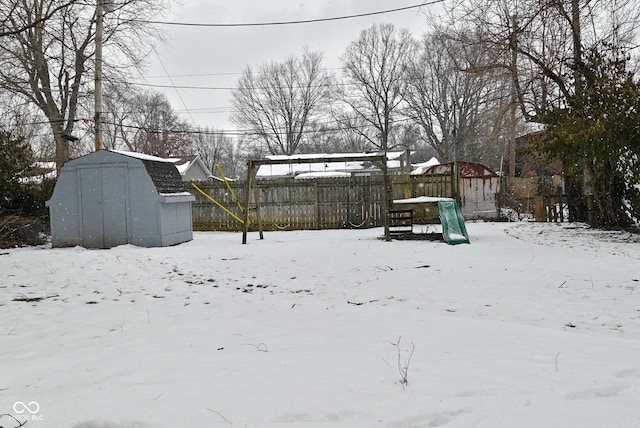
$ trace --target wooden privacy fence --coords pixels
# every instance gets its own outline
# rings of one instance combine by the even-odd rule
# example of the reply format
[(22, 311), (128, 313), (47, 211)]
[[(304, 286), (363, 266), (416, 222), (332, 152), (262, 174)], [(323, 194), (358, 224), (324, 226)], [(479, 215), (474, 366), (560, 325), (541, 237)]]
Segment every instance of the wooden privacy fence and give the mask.
[(567, 208), (566, 194), (564, 188), (564, 176), (555, 175), (557, 176), (527, 177), (519, 177), (511, 178), (507, 186), (511, 189), (510, 199), (505, 200), (504, 205), (512, 207), (519, 215), (533, 215), (536, 222), (561, 222), (565, 221), (565, 212)]
[[(384, 206), (383, 175), (363, 176), (320, 178), (307, 180), (283, 179), (266, 179), (257, 181), (257, 194), (260, 199), (260, 214), (264, 230), (289, 230), (359, 228), (378, 227), (383, 225)], [(194, 183), (203, 191), (225, 208), (219, 207), (189, 185), (189, 189), (197, 199), (192, 205), (194, 230), (238, 231), (242, 230), (242, 224), (224, 209), (242, 218), (242, 214), (233, 193), (239, 201), (244, 201), (245, 181), (230, 182), (232, 193), (223, 182), (215, 181)], [(398, 175), (390, 177), (393, 199), (399, 199), (420, 196), (451, 196), (451, 175), (421, 176)], [(252, 203), (249, 208), (251, 220), (255, 218), (255, 202), (252, 194)]]
[(389, 177), (391, 182), (393, 199), (401, 199), (424, 196), (445, 197), (452, 197), (452, 177), (448, 174), (434, 174), (432, 175), (393, 175)]

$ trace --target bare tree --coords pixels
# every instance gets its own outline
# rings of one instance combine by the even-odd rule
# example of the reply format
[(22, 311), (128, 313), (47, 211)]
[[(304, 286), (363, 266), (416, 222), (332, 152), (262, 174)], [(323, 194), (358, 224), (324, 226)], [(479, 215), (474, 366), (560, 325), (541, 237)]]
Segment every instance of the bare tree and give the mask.
[[(640, 21), (640, 8), (637, 0), (604, 0), (596, 2), (589, 2), (582, 0), (528, 0), (518, 3), (490, 0), (470, 0), (451, 9), (451, 26), (465, 32), (470, 27), (476, 28), (481, 36), (475, 40), (475, 44), (481, 44), (487, 53), (486, 69), (503, 68), (510, 73), (513, 90), (513, 97), (519, 106), (522, 116), (528, 120), (543, 123), (559, 113), (569, 111), (579, 116), (584, 111), (586, 64), (583, 52), (605, 51), (612, 46), (626, 50), (637, 46), (637, 32)], [(588, 217), (595, 211), (588, 208), (594, 191), (590, 180), (603, 176), (604, 172), (597, 170), (601, 167), (593, 164), (594, 156), (577, 143), (574, 152), (582, 150), (579, 163), (574, 159), (565, 159), (565, 163), (571, 167), (565, 176), (570, 220), (594, 222)], [(512, 151), (510, 158), (516, 159)]]
[(31, 105), (3, 91), (0, 95), (0, 128), (13, 134), (24, 138), (30, 145), (35, 159), (42, 160), (53, 154), (45, 151), (50, 148), (42, 144), (42, 137), (46, 135), (46, 120), (43, 121), (43, 117), (42, 113), (35, 109)]
[(353, 124), (345, 125), (349, 119), (343, 116), (336, 116), (337, 112), (332, 112), (333, 120), (316, 125), (311, 132), (309, 132), (300, 147), (300, 152), (305, 153), (320, 153), (324, 152), (345, 153), (366, 152), (372, 150), (371, 143), (358, 134), (353, 132)]
[(219, 165), (226, 177), (233, 178), (238, 178), (242, 172), (239, 158), (241, 154), (240, 146), (233, 141), (233, 139), (222, 130), (218, 130), (207, 128), (198, 128), (192, 138), (192, 151), (200, 156), (203, 161), (210, 169), (214, 175), (219, 175), (217, 171), (216, 165)]
[(330, 92), (332, 78), (322, 66), (322, 54), (305, 50), (301, 58), (291, 56), (281, 63), (273, 62), (263, 65), (255, 72), (249, 65), (244, 71), (232, 93), (234, 112), (231, 117), (233, 123), (247, 133), (248, 137), (262, 141), (267, 147), (270, 154), (283, 154), (290, 155), (296, 152), (310, 123), (322, 110)]
[(124, 144), (127, 150), (165, 157), (177, 156), (190, 154), (190, 148), (193, 131), (190, 125), (176, 114), (166, 97), (161, 93), (146, 91), (139, 91), (130, 97), (120, 98), (121, 103), (114, 106), (119, 109), (112, 112), (115, 122), (106, 122), (106, 128), (113, 127), (115, 133)]
[(390, 149), (389, 140), (395, 120), (399, 120), (399, 116), (409, 57), (414, 46), (414, 42), (409, 32), (404, 29), (397, 31), (392, 24), (376, 25), (362, 31), (357, 40), (350, 43), (341, 58), (344, 69), (344, 85), (341, 93), (342, 99), (347, 106), (345, 119), (354, 124), (362, 123), (362, 126), (354, 126), (352, 130), (368, 140), (373, 147), (386, 151)]
[(370, 123), (361, 116), (350, 110), (344, 108), (339, 103), (336, 107), (332, 108), (332, 116), (338, 126), (335, 132), (335, 142), (334, 146), (341, 149), (336, 151), (353, 152), (365, 152), (374, 150), (379, 148), (377, 141), (372, 141), (369, 131), (371, 128)]
[(484, 52), (478, 45), (466, 44), (465, 40), (456, 39), (449, 34), (441, 32), (436, 32), (429, 34), (425, 34), (421, 42), (419, 52), (410, 63), (405, 94), (407, 104), (406, 115), (420, 126), (422, 140), (437, 153), (438, 158), (448, 162), (455, 159), (480, 160), (483, 156), (485, 147), (493, 140), (497, 139), (497, 134), (504, 124), (509, 105), (508, 75), (499, 70), (476, 72), (477, 64), (485, 61)]
[(8, 23), (10, 22), (9, 18), (19, 7), (19, 3), (12, 1), (0, 0), (0, 38), (10, 36), (12, 36), (25, 31), (41, 24), (53, 17), (55, 13), (64, 8), (70, 6), (73, 2), (73, 0), (61, 3), (49, 10), (47, 14), (38, 19), (20, 26), (16, 27)]
[[(12, 34), (3, 38), (0, 47), (0, 88), (25, 99), (39, 108), (46, 117), (51, 128), (56, 149), (56, 162), (59, 168), (69, 157), (69, 141), (75, 141), (74, 130), (82, 104), (91, 100), (95, 26), (95, 5), (81, 2), (66, 2), (59, 0), (17, 0), (11, 14), (6, 18), (4, 31)], [(158, 34), (152, 27), (144, 23), (145, 19), (157, 13), (162, 8), (162, 0), (126, 0), (105, 14), (104, 60), (105, 72), (112, 75), (125, 72), (128, 66), (137, 66)]]
[[(415, 43), (409, 32), (405, 29), (396, 31), (392, 24), (376, 25), (361, 32), (358, 39), (350, 43), (341, 58), (345, 83), (342, 89), (341, 97), (347, 108), (347, 115), (351, 120), (364, 122), (364, 126), (352, 128), (353, 132), (358, 133), (375, 147), (386, 153), (390, 148), (392, 129), (399, 115), (403, 101), (402, 94), (405, 85), (406, 73), (409, 58)], [(390, 240), (388, 217), (387, 213), (391, 203), (391, 186), (387, 174), (387, 165), (384, 161), (381, 166), (384, 179), (384, 200), (385, 214), (384, 219), (385, 239)]]
[(510, 74), (516, 93), (518, 104), (525, 119), (540, 122), (542, 114), (550, 108), (571, 104), (581, 97), (575, 95), (580, 92), (584, 62), (582, 52), (599, 45), (635, 46), (636, 33), (640, 22), (640, 8), (637, 0), (605, 0), (587, 3), (582, 0), (528, 0), (518, 3), (490, 0), (469, 0), (460, 5), (450, 8), (447, 26), (451, 32), (468, 35), (471, 27), (476, 37), (472, 40), (465, 36), (469, 42), (482, 46), (485, 56), (485, 62), (477, 65), (477, 69), (492, 70), (499, 68)]
[(136, 122), (136, 118), (138, 105), (137, 98), (143, 96), (143, 92), (137, 87), (123, 83), (119, 83), (107, 82), (104, 88), (103, 100), (103, 124), (102, 128), (103, 136), (102, 143), (105, 149), (123, 149), (134, 150), (134, 136), (140, 123)]

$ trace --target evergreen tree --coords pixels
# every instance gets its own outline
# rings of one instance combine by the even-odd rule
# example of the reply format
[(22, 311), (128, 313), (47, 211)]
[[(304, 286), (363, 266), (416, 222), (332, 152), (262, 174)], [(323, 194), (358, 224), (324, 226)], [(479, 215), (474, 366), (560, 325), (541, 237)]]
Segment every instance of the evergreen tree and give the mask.
[(565, 108), (554, 108), (544, 118), (548, 126), (548, 137), (542, 148), (549, 156), (562, 159), (567, 175), (575, 176), (585, 175), (585, 187), (589, 212), (588, 220), (592, 225), (604, 227), (623, 227), (638, 219), (640, 209), (637, 185), (640, 181), (639, 159), (640, 145), (640, 83), (629, 69), (630, 56), (618, 49), (607, 45), (606, 49), (592, 49), (585, 58), (583, 77), (583, 88)]
[(22, 173), (30, 167), (32, 160), (32, 153), (29, 146), (22, 137), (17, 137), (8, 132), (0, 130), (0, 217), (10, 214), (25, 214), (25, 211), (30, 211), (35, 208), (36, 202), (34, 196), (22, 186), (19, 180)]

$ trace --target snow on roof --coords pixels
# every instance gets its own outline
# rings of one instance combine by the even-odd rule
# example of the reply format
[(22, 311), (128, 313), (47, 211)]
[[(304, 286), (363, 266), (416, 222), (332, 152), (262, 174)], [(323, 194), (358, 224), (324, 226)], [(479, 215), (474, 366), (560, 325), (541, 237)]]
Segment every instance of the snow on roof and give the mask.
[(203, 171), (208, 177), (212, 177), (212, 174), (209, 169), (202, 160), (199, 155), (186, 155), (178, 158), (169, 158), (167, 159), (173, 161), (180, 174), (184, 176), (194, 165), (199, 165)]
[(54, 180), (57, 176), (56, 162), (37, 161), (32, 163), (31, 167), (18, 179), (21, 184), (41, 184), (45, 180)]
[(454, 201), (455, 199), (447, 197), (435, 197), (422, 196), (418, 197), (402, 199), (393, 200), (393, 204), (412, 204), (429, 203), (433, 203), (449, 201)]
[(32, 167), (37, 168), (44, 170), (56, 170), (56, 162), (54, 161), (35, 161), (37, 162), (33, 162)]
[(126, 151), (118, 150), (109, 150), (109, 151), (123, 155), (135, 158), (142, 160), (154, 161), (159, 162), (172, 163), (174, 164), (181, 159), (169, 158), (163, 158), (155, 156), (142, 153)]
[(348, 177), (352, 176), (350, 172), (336, 171), (328, 171), (324, 172), (311, 172), (301, 173), (295, 176), (295, 180), (302, 179), (324, 178), (333, 177)]
[(57, 172), (54, 168), (54, 170), (42, 174), (23, 177), (20, 177), (18, 181), (22, 184), (41, 184), (45, 180), (52, 180), (57, 178)]
[(175, 165), (181, 175), (184, 175), (191, 165), (191, 162), (186, 162), (188, 163), (176, 163)]
[[(266, 156), (266, 159), (275, 160), (290, 160), (290, 163), (278, 165), (260, 165), (257, 174), (258, 177), (268, 177), (272, 176), (277, 177), (294, 176), (298, 177), (301, 173), (306, 175), (300, 178), (307, 178), (318, 177), (327, 177), (350, 176), (352, 172), (371, 170), (376, 168), (361, 158), (380, 156), (381, 152), (375, 152), (373, 153), (332, 153), (328, 154), (322, 153), (288, 155), (274, 155)], [(299, 163), (295, 160), (310, 159), (316, 158), (335, 158), (340, 159), (351, 158), (358, 159), (353, 161), (345, 161), (310, 163)], [(387, 152), (388, 165), (390, 168), (399, 167), (399, 161), (395, 160), (404, 154), (403, 150), (398, 152)]]
[[(299, 159), (330, 158), (347, 158), (351, 157), (356, 158), (381, 156), (382, 152), (364, 152), (362, 153), (316, 153), (306, 154), (284, 155), (269, 155), (265, 157), (266, 159), (279, 160), (290, 160), (293, 162)], [(394, 159), (400, 157), (404, 152), (400, 151), (398, 152), (387, 152), (387, 159)]]
[(273, 176), (280, 177), (296, 175), (306, 173), (315, 173), (326, 174), (340, 172), (364, 170), (367, 167), (361, 162), (335, 162), (313, 163), (297, 163), (293, 162), (288, 164), (272, 165), (262, 165), (258, 168), (257, 177), (266, 177)]
[(429, 168), (433, 166), (438, 165), (440, 164), (439, 160), (435, 157), (432, 157), (432, 158), (425, 162), (412, 165), (414, 169), (415, 170), (412, 170), (410, 174), (413, 175), (419, 175), (424, 174), (425, 171)]
[(528, 122), (524, 124), (524, 128), (517, 136), (518, 138), (531, 134), (541, 132), (546, 130), (546, 126), (544, 124), (533, 122)]

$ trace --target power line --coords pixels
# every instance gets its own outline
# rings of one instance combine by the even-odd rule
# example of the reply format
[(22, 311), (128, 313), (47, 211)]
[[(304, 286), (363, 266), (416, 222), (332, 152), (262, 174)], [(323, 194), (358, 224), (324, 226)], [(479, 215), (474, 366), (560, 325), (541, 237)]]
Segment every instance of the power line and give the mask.
[[(156, 75), (144, 76), (145, 79), (160, 79), (169, 77), (176, 78), (189, 78), (200, 77), (223, 76), (227, 76), (242, 75), (244, 72), (220, 72), (218, 73), (200, 73), (188, 74)], [(324, 71), (335, 70), (343, 70), (345, 67), (324, 67), (322, 70)]]
[[(286, 133), (286, 128), (281, 128), (276, 131), (265, 131), (253, 129), (219, 130), (205, 130), (200, 127), (183, 129), (157, 128), (104, 121), (105, 124), (120, 127), (124, 129), (140, 130), (154, 134), (195, 135), (215, 135), (238, 136), (258, 136), (267, 135), (272, 136)], [(318, 129), (312, 128), (302, 131), (303, 135), (308, 135), (320, 132), (329, 133), (341, 132), (356, 129), (362, 129), (369, 128), (371, 125), (346, 125), (334, 127)], [(410, 118), (401, 118), (390, 121), (393, 124), (397, 124), (407, 122), (411, 120)], [(328, 125), (336, 122), (332, 120), (318, 123), (315, 125)]]
[(231, 90), (236, 88), (228, 87), (214, 87), (200, 86), (178, 85), (172, 84), (170, 85), (156, 84), (136, 82), (126, 82), (126, 83), (138, 86), (142, 86), (156, 88), (164, 88), (183, 89), (206, 90)]
[(183, 78), (187, 77), (191, 78), (196, 77), (224, 76), (241, 75), (241, 72), (222, 72), (220, 73), (209, 73), (189, 74), (167, 75), (158, 75), (144, 76), (148, 79), (163, 78), (171, 77), (176, 78)]
[[(131, 85), (155, 88), (185, 89), (196, 90), (235, 90), (240, 88), (235, 87), (213, 86), (202, 86), (180, 85), (175, 85), (172, 80), (172, 84), (156, 84), (137, 82), (125, 82)], [(343, 86), (356, 86), (360, 83), (344, 82), (337, 82), (334, 83), (314, 85), (308, 86), (311, 88), (334, 87)], [(241, 89), (259, 90), (259, 87), (246, 87)], [(287, 86), (278, 86), (273, 89), (280, 89), (287, 88)]]
[(196, 123), (191, 114), (182, 96), (174, 82), (170, 75), (169, 77), (168, 71), (164, 64), (162, 60), (155, 49), (154, 48), (154, 52), (160, 63), (165, 73), (169, 79), (171, 83), (171, 84), (187, 113), (194, 125), (196, 124)]
[[(170, 84), (160, 84), (137, 82), (123, 82), (131, 85), (155, 88), (185, 89), (194, 90), (261, 90), (264, 88), (258, 87), (241, 87), (243, 88), (227, 86), (205, 86), (183, 85), (175, 85), (170, 76), (164, 76), (170, 79)], [(310, 85), (309, 88), (318, 88), (351, 87), (357, 87), (361, 86), (362, 82), (356, 81), (333, 81), (333, 82), (314, 85)], [(417, 76), (419, 77), (404, 77), (397, 80), (399, 81), (411, 81), (424, 80), (424, 78)], [(284, 89), (289, 88), (289, 86), (272, 86), (271, 89)], [(256, 79), (260, 81), (261, 76)]]
[(415, 9), (444, 2), (446, 0), (433, 0), (418, 4), (404, 7), (372, 12), (348, 15), (335, 17), (304, 20), (282, 21), (251, 23), (199, 23), (181, 22), (161, 21), (141, 20), (131, 19), (130, 22), (138, 22), (154, 24), (179, 26), (202, 27), (245, 27), (268, 26), (273, 26), (316, 23), (351, 19), (386, 14)]

